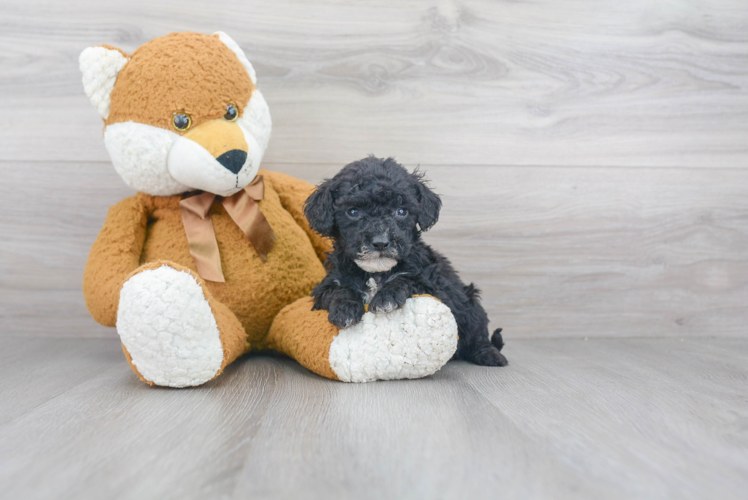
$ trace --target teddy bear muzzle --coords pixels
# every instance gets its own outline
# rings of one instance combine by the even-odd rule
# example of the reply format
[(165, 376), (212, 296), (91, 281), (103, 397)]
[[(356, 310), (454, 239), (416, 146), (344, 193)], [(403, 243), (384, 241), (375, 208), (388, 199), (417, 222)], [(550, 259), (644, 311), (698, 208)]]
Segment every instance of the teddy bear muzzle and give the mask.
[(257, 169), (253, 164), (252, 157), (249, 153), (251, 138), (238, 123), (228, 121), (224, 119), (207, 120), (192, 128), (176, 139), (169, 154), (168, 163), (169, 173), (178, 181), (193, 188), (225, 196), (235, 193), (247, 185), (254, 178)]

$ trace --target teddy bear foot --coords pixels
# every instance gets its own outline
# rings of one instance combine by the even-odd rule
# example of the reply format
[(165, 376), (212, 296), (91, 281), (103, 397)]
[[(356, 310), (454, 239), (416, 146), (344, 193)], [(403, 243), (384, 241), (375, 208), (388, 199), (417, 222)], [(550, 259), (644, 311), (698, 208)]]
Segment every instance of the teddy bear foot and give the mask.
[(329, 353), (330, 366), (340, 380), (348, 382), (366, 382), (376, 380), (411, 379), (424, 377), (434, 373), (450, 360), (456, 351), (458, 338), (456, 322), (449, 308), (438, 300), (428, 296), (421, 296), (408, 299), (403, 307), (388, 313), (365, 313), (361, 322), (353, 326), (341, 330), (331, 343)]
[(148, 383), (162, 386), (177, 387), (197, 386), (209, 381), (221, 371), (224, 358), (224, 352), (217, 323), (203, 289), (189, 272), (180, 271), (166, 265), (152, 269), (148, 269), (136, 274), (126, 281), (121, 290), (117, 320), (117, 329), (134, 369)]

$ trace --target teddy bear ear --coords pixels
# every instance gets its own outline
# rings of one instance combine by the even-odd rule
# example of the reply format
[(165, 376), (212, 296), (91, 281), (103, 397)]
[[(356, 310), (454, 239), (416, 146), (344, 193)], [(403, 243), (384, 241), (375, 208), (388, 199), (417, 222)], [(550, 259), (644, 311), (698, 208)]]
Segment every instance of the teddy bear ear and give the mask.
[(247, 71), (253, 84), (257, 84), (256, 72), (244, 53), (237, 43), (225, 33), (218, 31), (220, 32), (213, 33), (235, 54)]
[(129, 60), (127, 56), (119, 50), (103, 46), (88, 47), (82, 52), (79, 58), (79, 64), (83, 77), (84, 91), (103, 118), (108, 118), (110, 107), (110, 98), (118, 74)]

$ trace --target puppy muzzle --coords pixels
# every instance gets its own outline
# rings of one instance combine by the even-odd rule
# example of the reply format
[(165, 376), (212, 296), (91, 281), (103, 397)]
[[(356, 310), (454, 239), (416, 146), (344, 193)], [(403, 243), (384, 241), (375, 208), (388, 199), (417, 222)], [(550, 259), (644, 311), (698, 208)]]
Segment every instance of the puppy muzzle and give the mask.
[(384, 251), (374, 250), (365, 247), (357, 256), (355, 262), (363, 271), (370, 273), (387, 272), (398, 264), (397, 253), (394, 249), (390, 247), (390, 251)]

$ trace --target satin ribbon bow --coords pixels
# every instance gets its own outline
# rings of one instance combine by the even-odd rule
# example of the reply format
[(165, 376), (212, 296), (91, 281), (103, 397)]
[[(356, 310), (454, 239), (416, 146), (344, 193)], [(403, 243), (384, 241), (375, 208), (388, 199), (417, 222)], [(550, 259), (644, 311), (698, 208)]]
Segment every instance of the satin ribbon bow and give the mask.
[(229, 215), (244, 233), (262, 261), (266, 261), (267, 255), (275, 243), (276, 236), (256, 202), (264, 199), (264, 184), (262, 176), (258, 176), (242, 190), (231, 196), (225, 198), (208, 192), (199, 192), (180, 201), (183, 222), (191, 254), (195, 261), (199, 275), (205, 280), (225, 283), (219, 251), (214, 229), (208, 213), (215, 199), (219, 199)]

